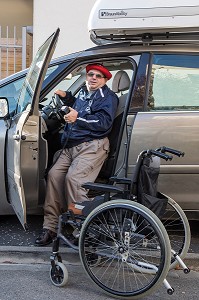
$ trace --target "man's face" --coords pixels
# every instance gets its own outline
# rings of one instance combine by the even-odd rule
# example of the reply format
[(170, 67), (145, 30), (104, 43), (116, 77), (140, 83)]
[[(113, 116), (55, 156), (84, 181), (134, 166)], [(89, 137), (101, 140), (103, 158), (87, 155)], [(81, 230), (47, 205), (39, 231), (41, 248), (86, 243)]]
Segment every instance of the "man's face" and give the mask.
[(87, 74), (87, 86), (88, 90), (92, 91), (97, 89), (105, 85), (107, 81), (107, 78), (104, 77), (103, 73), (99, 72), (101, 71), (96, 70), (92, 69), (94, 70), (90, 70)]

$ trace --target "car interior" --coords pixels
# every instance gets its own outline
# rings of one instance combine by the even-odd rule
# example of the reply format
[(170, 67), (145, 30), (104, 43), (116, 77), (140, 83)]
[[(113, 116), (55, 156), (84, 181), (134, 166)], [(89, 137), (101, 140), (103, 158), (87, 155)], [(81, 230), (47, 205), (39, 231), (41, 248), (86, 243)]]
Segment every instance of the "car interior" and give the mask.
[[(59, 89), (67, 91), (71, 91), (74, 96), (76, 96), (81, 88), (85, 83), (86, 77), (85, 64), (74, 69), (71, 73), (66, 75), (45, 97), (40, 104), (42, 120), (42, 128), (43, 138), (48, 142), (48, 168), (52, 165), (54, 154), (61, 149), (60, 139), (63, 131), (65, 122), (59, 112), (62, 104), (56, 102), (54, 98), (54, 91)], [(101, 182), (107, 182), (110, 176), (114, 173), (116, 152), (119, 152), (120, 145), (118, 145), (124, 109), (127, 102), (129, 89), (133, 74), (133, 66), (131, 62), (126, 60), (108, 61), (104, 62), (104, 64), (111, 72), (113, 76), (106, 84), (119, 96), (119, 102), (117, 111), (112, 130), (109, 135), (110, 145), (110, 153), (101, 170), (97, 180)]]

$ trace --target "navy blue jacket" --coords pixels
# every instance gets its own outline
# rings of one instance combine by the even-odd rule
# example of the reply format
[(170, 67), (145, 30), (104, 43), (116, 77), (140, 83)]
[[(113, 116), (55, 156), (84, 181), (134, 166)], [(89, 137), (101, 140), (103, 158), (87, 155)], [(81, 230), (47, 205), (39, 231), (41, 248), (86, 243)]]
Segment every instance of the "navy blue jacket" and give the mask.
[[(62, 146), (69, 148), (78, 145), (78, 144), (96, 139), (100, 139), (108, 136), (108, 135), (111, 130), (113, 122), (115, 117), (118, 104), (118, 98), (116, 94), (112, 91), (106, 85), (93, 92), (90, 97), (85, 87), (83, 87), (80, 91), (77, 98), (72, 96), (71, 92), (66, 92), (66, 98), (61, 98), (65, 105), (71, 106), (78, 112), (78, 116), (76, 122), (72, 124), (66, 124), (64, 128), (64, 132), (62, 136)], [(66, 140), (67, 144), (65, 145)]]

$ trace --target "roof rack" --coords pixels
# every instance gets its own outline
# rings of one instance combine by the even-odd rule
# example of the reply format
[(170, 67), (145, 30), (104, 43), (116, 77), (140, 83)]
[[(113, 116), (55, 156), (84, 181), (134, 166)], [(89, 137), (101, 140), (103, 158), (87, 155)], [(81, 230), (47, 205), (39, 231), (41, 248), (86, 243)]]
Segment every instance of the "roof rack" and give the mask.
[(199, 31), (195, 32), (171, 32), (151, 33), (149, 32), (137, 34), (128, 33), (118, 34), (104, 34), (100, 35), (99, 32), (92, 31), (90, 37), (92, 41), (99, 45), (108, 43), (119, 42), (123, 42), (127, 41), (132, 43), (133, 44), (144, 44), (142, 45), (149, 44), (199, 44)]

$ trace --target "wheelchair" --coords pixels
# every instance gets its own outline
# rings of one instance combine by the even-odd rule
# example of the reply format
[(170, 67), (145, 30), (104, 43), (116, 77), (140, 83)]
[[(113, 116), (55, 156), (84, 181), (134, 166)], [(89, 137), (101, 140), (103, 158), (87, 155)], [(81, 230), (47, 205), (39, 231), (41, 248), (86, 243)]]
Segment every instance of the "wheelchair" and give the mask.
[(187, 254), (190, 244), (190, 230), (189, 223), (185, 214), (181, 208), (174, 200), (157, 190), (160, 165), (160, 159), (172, 160), (174, 155), (181, 157), (185, 153), (164, 146), (154, 150), (150, 149), (142, 151), (138, 156), (136, 164), (132, 178), (120, 178), (113, 176), (109, 179), (109, 184), (87, 183), (82, 186), (87, 189), (101, 192), (102, 196), (97, 196), (91, 201), (81, 204), (85, 205), (82, 211), (82, 215), (74, 215), (73, 211), (68, 211), (59, 217), (57, 236), (53, 242), (52, 254), (50, 258), (51, 262), (50, 279), (54, 285), (60, 287), (65, 285), (68, 280), (68, 271), (63, 263), (59, 251), (60, 241), (79, 252), (80, 259), (86, 273), (95, 284), (110, 296), (122, 299), (138, 299), (149, 295), (159, 288), (161, 284), (165, 286), (169, 295), (173, 294), (174, 289), (169, 283), (166, 278), (168, 271), (180, 265), (186, 274), (190, 272), (189, 268), (184, 264), (183, 259)]

